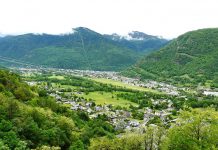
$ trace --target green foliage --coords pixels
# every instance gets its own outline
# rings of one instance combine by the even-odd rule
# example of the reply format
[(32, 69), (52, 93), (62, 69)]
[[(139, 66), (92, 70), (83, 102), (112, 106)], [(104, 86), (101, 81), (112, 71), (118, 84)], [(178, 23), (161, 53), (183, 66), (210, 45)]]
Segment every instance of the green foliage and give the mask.
[[(49, 79), (45, 76), (40, 78), (50, 83), (51, 80), (58, 83), (64, 84), (68, 83), (82, 88), (83, 92), (88, 92), (97, 90), (114, 92), (115, 91), (122, 91), (116, 96), (119, 98), (125, 98), (131, 101), (135, 101), (140, 104), (138, 108), (131, 106), (129, 108), (135, 118), (139, 119), (143, 119), (143, 113), (136, 110), (145, 107), (153, 107), (153, 109), (164, 109), (166, 104), (152, 106), (151, 99), (168, 99), (172, 100), (174, 106), (177, 110), (185, 108), (186, 111), (181, 112), (177, 121), (168, 129), (164, 129), (165, 125), (161, 122), (159, 117), (154, 117), (154, 119), (149, 121), (148, 124), (157, 124), (142, 128), (143, 133), (139, 134), (122, 134), (119, 138), (116, 136), (117, 132), (112, 125), (108, 122), (109, 118), (105, 115), (100, 115), (94, 119), (90, 119), (86, 112), (79, 111), (75, 112), (71, 110), (66, 106), (56, 102), (54, 98), (48, 96), (45, 91), (31, 88), (20, 79), (20, 77), (7, 71), (0, 71), (0, 83), (1, 87), (0, 98), (0, 149), (5, 150), (10, 149), (21, 150), (32, 149), (39, 150), (43, 149), (48, 150), (73, 149), (124, 149), (128, 150), (143, 149), (161, 149), (165, 150), (178, 149), (217, 149), (218, 129), (218, 115), (216, 110), (218, 107), (218, 99), (212, 96), (188, 95), (186, 100), (179, 97), (132, 90), (100, 83), (77, 77), (67, 77), (63, 80)], [(188, 109), (191, 107), (207, 107), (210, 106), (214, 108)], [(23, 97), (16, 97), (16, 90), (20, 92)], [(197, 100), (195, 96), (201, 96), (202, 100)], [(26, 89), (30, 95), (24, 93)], [(177, 114), (176, 110), (173, 114)], [(19, 91), (20, 88), (24, 90)]]
[(121, 137), (117, 138), (110, 139), (105, 137), (92, 140), (89, 149), (92, 150), (99, 149), (118, 150), (116, 149), (125, 150), (142, 150), (147, 149), (151, 150), (158, 149), (162, 141), (163, 137), (165, 133), (165, 129), (161, 127), (155, 126), (150, 126), (145, 129), (145, 133), (141, 134), (131, 133), (122, 135)]
[(188, 83), (196, 84), (200, 83), (204, 83), (208, 80), (213, 80), (215, 84), (212, 86), (216, 86), (217, 83), (216, 80), (218, 69), (218, 28), (212, 29), (205, 29), (189, 32), (185, 34), (180, 36), (176, 39), (171, 42), (166, 46), (158, 51), (155, 52), (147, 56), (134, 66), (123, 72), (123, 74), (131, 76), (138, 76), (144, 79), (150, 79), (163, 80), (175, 83), (179, 83), (183, 84)]
[(29, 100), (34, 97), (33, 93), (30, 88), (27, 84), (21, 81), (20, 77), (15, 74), (8, 71), (6, 71), (0, 70), (0, 91), (6, 94), (6, 95), (10, 95), (11, 92), (14, 96), (16, 98), (20, 100), (25, 101)]
[(32, 94), (30, 90), (30, 89), (22, 87), (19, 87), (15, 89), (14, 94), (16, 98), (21, 100), (26, 101), (32, 98)]
[(37, 90), (33, 92), (29, 86), (20, 80), (19, 76), (12, 73), (5, 71), (0, 71), (0, 82), (2, 89), (0, 93), (0, 149), (13, 149), (17, 150), (36, 149), (54, 150), (63, 149), (86, 149), (89, 144), (90, 139), (94, 137), (107, 136), (113, 136), (115, 132), (114, 128), (107, 122), (104, 117), (99, 117), (94, 120), (89, 119), (86, 113), (82, 112), (75, 112), (71, 110), (67, 107), (61, 104), (56, 103), (55, 99), (45, 94), (45, 91), (39, 90), (39, 93), (35, 93)]
[(2, 140), (0, 140), (0, 150), (9, 150), (9, 147), (5, 144), (4, 144)]
[(70, 150), (84, 150), (85, 148), (85, 147), (82, 141), (80, 140), (78, 140), (72, 144), (69, 149)]
[(120, 149), (127, 150), (141, 150), (143, 149), (142, 145), (143, 141), (143, 138), (139, 135), (133, 134), (131, 135), (127, 135), (121, 138), (110, 139), (103, 137), (104, 138), (93, 139), (91, 142), (91, 146), (89, 148), (90, 150), (94, 150), (99, 149), (99, 150), (103, 149), (112, 150)]
[(187, 149), (191, 150), (204, 149), (217, 149), (218, 135), (218, 112), (212, 109), (194, 109), (190, 111), (186, 111), (182, 112), (180, 116), (175, 125), (171, 128), (170, 128), (164, 143), (163, 145), (163, 149), (172, 150), (176, 149), (179, 150)]
[(103, 149), (114, 150), (118, 149), (131, 150), (136, 150), (134, 149), (140, 150), (144, 149), (155, 150), (157, 149), (162, 150), (182, 150), (186, 149), (190, 150), (213, 149), (217, 149), (218, 135), (218, 112), (210, 108), (205, 109), (194, 109), (186, 111), (181, 112), (179, 117), (175, 124), (173, 124), (171, 128), (167, 129), (161, 126), (151, 125), (145, 128), (143, 133), (139, 134), (134, 133), (130, 134), (123, 134), (118, 138), (116, 137), (111, 139), (105, 137), (92, 139), (89, 149), (91, 150), (98, 149)]

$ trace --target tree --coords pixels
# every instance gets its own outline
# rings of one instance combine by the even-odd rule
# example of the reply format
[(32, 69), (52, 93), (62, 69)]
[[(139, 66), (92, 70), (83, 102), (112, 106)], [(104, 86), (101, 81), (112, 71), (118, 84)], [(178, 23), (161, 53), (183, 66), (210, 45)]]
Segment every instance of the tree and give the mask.
[(82, 141), (80, 140), (75, 141), (73, 144), (72, 143), (69, 149), (70, 150), (84, 150), (84, 145)]
[(24, 141), (19, 141), (17, 144), (16, 148), (14, 149), (17, 150), (27, 150), (28, 148), (27, 147), (27, 143)]
[(155, 125), (151, 125), (147, 127), (144, 135), (144, 141), (145, 149), (148, 150), (155, 150), (160, 149), (160, 145), (162, 141), (165, 134), (165, 129), (162, 127), (160, 127)]
[(17, 145), (19, 141), (19, 140), (15, 132), (11, 130), (12, 131), (6, 132), (5, 132), (2, 138), (4, 142), (4, 143), (8, 145), (10, 149), (14, 149)]
[(127, 135), (121, 138), (120, 141), (116, 142), (115, 141), (115, 145), (118, 145), (118, 143), (122, 143), (121, 144), (119, 148), (129, 150), (139, 150), (143, 149), (142, 144), (143, 146), (143, 139), (141, 135), (139, 134), (131, 134)]
[(13, 99), (8, 99), (8, 107), (7, 105), (8, 118), (11, 119), (15, 116), (13, 115), (16, 115), (16, 111), (17, 112), (19, 108), (18, 107), (17, 101)]
[(9, 150), (9, 147), (8, 146), (4, 144), (4, 143), (0, 138), (0, 150)]
[(32, 98), (32, 94), (29, 88), (24, 87), (24, 85), (19, 87), (14, 91), (14, 93), (15, 97), (20, 100), (26, 101)]
[(190, 149), (188, 150), (207, 149), (217, 149), (218, 147), (217, 142), (218, 144), (218, 112), (213, 109), (209, 108), (205, 109), (193, 109), (190, 111), (183, 111), (179, 117), (179, 118), (175, 125), (170, 129), (163, 145), (163, 149), (172, 150), (176, 149), (179, 150)]
[(4, 87), (0, 82), (0, 92), (4, 91)]

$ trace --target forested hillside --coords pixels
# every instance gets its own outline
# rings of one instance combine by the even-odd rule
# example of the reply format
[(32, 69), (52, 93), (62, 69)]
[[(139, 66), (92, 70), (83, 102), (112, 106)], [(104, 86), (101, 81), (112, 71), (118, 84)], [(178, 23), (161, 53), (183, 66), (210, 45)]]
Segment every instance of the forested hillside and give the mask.
[(72, 111), (66, 106), (56, 103), (55, 99), (47, 96), (45, 91), (40, 90), (35, 87), (30, 87), (20, 79), (20, 77), (10, 72), (1, 70), (0, 73), (0, 148), (5, 150), (14, 149), (18, 150), (35, 149), (35, 148), (40, 149), (52, 147), (58, 149), (84, 149), (88, 146), (90, 138), (95, 137), (110, 135), (112, 136), (115, 132), (112, 126), (100, 117), (90, 120), (84, 112), (76, 112)]
[[(74, 33), (62, 35), (52, 35), (44, 34), (40, 35), (32, 34), (28, 34), (16, 36), (7, 36), (0, 39), (0, 56), (2, 56), (19, 60), (37, 65), (44, 65), (52, 67), (61, 68), (79, 69), (100, 70), (120, 70), (125, 68), (133, 64), (143, 55), (150, 51), (155, 50), (164, 45), (169, 41), (164, 39), (160, 39), (156, 38), (155, 40), (150, 39), (142, 40), (139, 42), (132, 40), (125, 40), (125, 44), (121, 41), (113, 40), (109, 38), (105, 35), (100, 34), (87, 28), (80, 27), (75, 29), (74, 28)], [(140, 50), (136, 49), (140, 45)]]
[(200, 83), (204, 83), (213, 81), (211, 85), (217, 87), (218, 81), (217, 75), (218, 73), (218, 28), (212, 29), (203, 29), (186, 33), (186, 34), (180, 36), (176, 39), (171, 42), (166, 46), (155, 52), (145, 57), (138, 63), (123, 73), (131, 76), (136, 76), (140, 77), (144, 79), (154, 79), (161, 80), (174, 81), (184, 83), (193, 83), (195, 84)]

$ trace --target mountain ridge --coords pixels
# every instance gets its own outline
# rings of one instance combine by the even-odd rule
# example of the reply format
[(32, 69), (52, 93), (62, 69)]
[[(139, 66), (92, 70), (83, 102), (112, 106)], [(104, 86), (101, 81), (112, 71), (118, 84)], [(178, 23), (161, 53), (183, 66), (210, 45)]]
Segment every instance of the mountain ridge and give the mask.
[(127, 48), (138, 50), (136, 51), (148, 52), (148, 53), (155, 49), (159, 49), (161, 47), (165, 45), (170, 41), (165, 39), (164, 39), (157, 36), (149, 35), (145, 33), (137, 31), (134, 31), (130, 32), (126, 35), (119, 35), (115, 33), (110, 35), (104, 35), (108, 38), (114, 41), (118, 41), (122, 46), (129, 47)]
[(122, 73), (132, 76), (137, 76), (143, 79), (156, 79), (172, 81), (178, 81), (183, 83), (194, 82), (195, 84), (200, 83), (204, 84), (209, 80), (218, 81), (216, 76), (218, 72), (218, 28), (211, 28), (207, 29), (202, 29), (188, 32), (180, 36), (172, 41), (167, 45), (159, 50), (146, 56), (139, 62), (127, 70)]
[[(0, 39), (0, 50), (1, 56), (7, 57), (36, 64), (37, 65), (46, 65), (52, 67), (60, 68), (77, 69), (100, 70), (120, 70), (125, 68), (135, 63), (141, 56), (145, 54), (149, 51), (157, 49), (149, 46), (148, 42), (143, 45), (147, 45), (140, 51), (132, 47), (125, 45), (120, 42), (112, 40), (105, 36), (90, 29), (83, 27), (79, 27), (74, 29), (73, 28), (73, 33), (67, 34), (58, 35), (40, 34), (27, 34), (15, 36), (7, 36)], [(158, 41), (160, 47), (167, 43), (167, 41), (162, 43)], [(140, 45), (135, 43), (131, 43), (134, 45)], [(144, 46), (139, 46), (142, 48)]]

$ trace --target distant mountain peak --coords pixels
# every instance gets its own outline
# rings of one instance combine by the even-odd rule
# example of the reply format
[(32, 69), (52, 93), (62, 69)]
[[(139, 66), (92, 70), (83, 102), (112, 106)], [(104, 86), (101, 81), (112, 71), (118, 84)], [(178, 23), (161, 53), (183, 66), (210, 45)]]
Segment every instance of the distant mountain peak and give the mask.
[(86, 27), (77, 27), (72, 29), (75, 31), (92, 31), (92, 30)]
[(139, 40), (143, 40), (154, 39), (158, 39), (158, 37), (157, 36), (149, 35), (145, 33), (137, 31), (133, 31), (129, 33), (128, 32), (129, 37), (133, 38), (131, 39)]
[[(20, 60), (39, 65), (47, 65), (50, 67), (75, 69), (112, 70), (114, 71), (123, 69), (132, 65), (140, 58), (145, 54), (160, 48), (166, 44), (166, 41), (162, 40), (141, 40), (143, 41), (126, 40), (127, 37), (116, 34), (110, 35), (103, 35), (85, 27), (76, 27), (78, 28), (73, 28), (71, 32), (64, 34), (59, 35), (43, 34), (34, 34), (32, 33), (2, 38), (0, 38), (0, 52), (1, 56), (12, 58), (20, 59)], [(111, 39), (113, 37), (121, 40)], [(129, 34), (129, 37), (134, 35)]]
[(90, 34), (100, 35), (101, 34), (97, 32), (85, 27), (76, 27), (78, 28), (74, 28), (72, 29), (73, 33), (75, 33), (79, 32), (81, 35), (81, 33)]
[(114, 33), (110, 35), (107, 36), (110, 36), (112, 40), (121, 40), (136, 41), (142, 41), (153, 40), (157, 40), (164, 39), (160, 36), (155, 36), (147, 34), (142, 32), (136, 31), (131, 31), (133, 32), (130, 32), (126, 35), (120, 35), (116, 33)]

